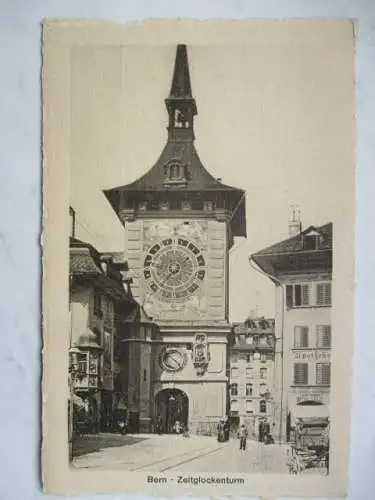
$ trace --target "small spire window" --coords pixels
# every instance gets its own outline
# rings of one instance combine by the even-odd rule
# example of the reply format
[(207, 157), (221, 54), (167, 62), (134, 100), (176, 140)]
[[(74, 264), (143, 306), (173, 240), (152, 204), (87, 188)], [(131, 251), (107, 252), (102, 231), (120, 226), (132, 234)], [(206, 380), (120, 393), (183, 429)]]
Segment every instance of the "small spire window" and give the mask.
[(167, 165), (165, 165), (164, 170), (164, 175), (165, 177), (164, 182), (167, 184), (187, 184), (186, 174), (186, 170), (185, 166), (177, 162), (172, 162)]

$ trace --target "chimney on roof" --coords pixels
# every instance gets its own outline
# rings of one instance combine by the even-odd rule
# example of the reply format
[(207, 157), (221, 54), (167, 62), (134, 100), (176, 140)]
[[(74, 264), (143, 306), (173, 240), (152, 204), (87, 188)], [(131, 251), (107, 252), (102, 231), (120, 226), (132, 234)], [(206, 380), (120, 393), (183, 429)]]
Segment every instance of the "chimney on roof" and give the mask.
[(300, 218), (300, 208), (297, 206), (292, 206), (291, 209), (292, 209), (291, 218), (289, 221), (288, 227), (289, 231), (289, 236), (291, 237), (296, 236), (300, 234), (302, 230), (302, 226)]

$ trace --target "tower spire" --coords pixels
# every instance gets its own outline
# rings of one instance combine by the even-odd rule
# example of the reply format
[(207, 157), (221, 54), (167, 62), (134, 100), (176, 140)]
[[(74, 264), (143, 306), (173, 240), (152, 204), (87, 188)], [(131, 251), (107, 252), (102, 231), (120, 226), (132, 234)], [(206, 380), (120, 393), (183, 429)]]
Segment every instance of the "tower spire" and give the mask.
[(188, 62), (187, 49), (186, 45), (179, 44), (177, 45), (174, 69), (171, 88), (170, 93), (170, 98), (188, 98), (192, 99), (192, 95), (190, 79), (189, 66)]
[(197, 109), (195, 100), (192, 95), (189, 66), (188, 62), (187, 47), (183, 44), (178, 44), (176, 50), (175, 61), (170, 93), (166, 101), (167, 110), (169, 115), (169, 124), (168, 128), (169, 134), (169, 139), (174, 140), (194, 140), (193, 120), (195, 115), (197, 115)]

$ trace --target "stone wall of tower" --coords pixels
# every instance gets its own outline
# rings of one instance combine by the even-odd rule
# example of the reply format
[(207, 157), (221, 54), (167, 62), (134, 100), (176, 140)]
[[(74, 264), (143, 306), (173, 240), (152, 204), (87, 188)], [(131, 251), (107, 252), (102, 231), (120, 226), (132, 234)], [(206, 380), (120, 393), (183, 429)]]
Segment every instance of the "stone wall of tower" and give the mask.
[[(227, 289), (227, 255), (228, 247), (226, 223), (212, 219), (193, 220), (181, 219), (139, 219), (125, 222), (125, 250), (130, 269), (135, 278), (132, 287), (133, 295), (155, 320), (198, 321), (217, 321), (222, 322), (226, 321), (228, 296)], [(152, 292), (149, 288), (143, 276), (144, 260), (148, 250), (163, 238), (174, 235), (185, 237), (195, 243), (201, 251), (206, 263), (205, 267), (206, 273), (205, 278), (197, 292), (186, 301), (178, 304), (163, 303), (154, 300)]]

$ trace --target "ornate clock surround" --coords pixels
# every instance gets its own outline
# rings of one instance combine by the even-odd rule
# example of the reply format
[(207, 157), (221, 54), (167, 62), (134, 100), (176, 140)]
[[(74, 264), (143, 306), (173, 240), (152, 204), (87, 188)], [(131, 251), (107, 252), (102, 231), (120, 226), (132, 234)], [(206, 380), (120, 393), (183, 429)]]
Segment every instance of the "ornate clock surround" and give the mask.
[(161, 352), (159, 358), (159, 363), (162, 369), (168, 372), (173, 373), (181, 371), (186, 365), (188, 361), (188, 357), (185, 351), (180, 348), (176, 347), (165, 347)]
[(171, 237), (163, 238), (149, 248), (145, 256), (143, 264), (144, 268), (143, 275), (148, 287), (155, 295), (160, 302), (183, 302), (193, 295), (200, 287), (206, 275), (206, 262), (201, 250), (196, 243), (186, 237), (182, 237), (175, 235)]

